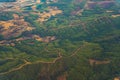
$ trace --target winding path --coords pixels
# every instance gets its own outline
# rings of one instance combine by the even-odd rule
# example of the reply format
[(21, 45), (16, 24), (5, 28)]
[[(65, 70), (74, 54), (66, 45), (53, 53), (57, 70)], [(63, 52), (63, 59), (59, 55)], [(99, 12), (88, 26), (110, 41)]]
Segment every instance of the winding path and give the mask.
[[(57, 63), (55, 62), (59, 60), (63, 57), (62, 56), (59, 50), (55, 50), (58, 52), (58, 57), (54, 59), (54, 60), (50, 62), (40, 61), (33, 62), (33, 63), (26, 60), (25, 59), (23, 60), (25, 63), (16, 68), (14, 68), (8, 71), (0, 73), (0, 75), (4, 75), (9, 73), (15, 71), (22, 69), (24, 66), (32, 64), (41, 63), (52, 64)], [(83, 48), (84, 45), (81, 46), (70, 55), (69, 57), (71, 57), (77, 54), (78, 51), (82, 48)], [(45, 49), (48, 51), (49, 51), (47, 48)]]

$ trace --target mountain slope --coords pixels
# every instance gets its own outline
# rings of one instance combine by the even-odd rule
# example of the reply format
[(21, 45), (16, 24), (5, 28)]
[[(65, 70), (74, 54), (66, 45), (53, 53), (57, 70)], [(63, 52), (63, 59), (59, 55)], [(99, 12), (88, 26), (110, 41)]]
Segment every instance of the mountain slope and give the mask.
[[(101, 3), (101, 0), (96, 2), (92, 0), (94, 4), (93, 3), (94, 8), (88, 5), (89, 0), (58, 0), (58, 2), (49, 1), (47, 2), (43, 1), (43, 3), (39, 4), (33, 4), (28, 6), (20, 7), (20, 9), (15, 12), (14, 11), (15, 8), (10, 8), (10, 11), (1, 11), (5, 14), (0, 13), (0, 34), (5, 33), (8, 35), (0, 35), (0, 80), (114, 80), (114, 78), (120, 76), (120, 69), (119, 64), (120, 58), (120, 22), (119, 24), (120, 18), (119, 6), (115, 3), (114, 5), (108, 4), (102, 2), (102, 4), (110, 6), (109, 8), (107, 7), (103, 8), (103, 6), (95, 5)], [(8, 31), (13, 30), (12, 33)], [(42, 19), (44, 21), (38, 21)], [(28, 27), (31, 30), (27, 30)]]

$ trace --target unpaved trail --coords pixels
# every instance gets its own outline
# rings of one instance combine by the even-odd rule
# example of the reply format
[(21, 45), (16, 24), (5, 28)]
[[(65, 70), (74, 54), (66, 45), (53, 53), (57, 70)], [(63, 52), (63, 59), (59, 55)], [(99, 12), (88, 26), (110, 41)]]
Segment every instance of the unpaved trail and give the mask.
[(32, 63), (27, 61), (28, 60), (24, 60), (25, 64), (23, 64), (16, 68), (14, 68), (6, 72), (4, 72), (0, 73), (0, 75), (3, 75), (11, 72), (16, 71), (20, 69), (29, 64), (33, 64)]
[[(61, 53), (59, 52), (61, 51), (56, 50), (58, 53), (58, 57), (56, 58), (52, 61), (48, 62), (42, 61), (30, 62), (24, 59), (23, 61), (25, 62), (25, 63), (16, 68), (14, 68), (6, 72), (4, 72), (0, 73), (0, 75), (4, 75), (9, 73), (12, 72), (19, 70), (28, 65), (33, 64), (39, 63), (52, 64), (56, 63), (56, 61), (60, 60), (62, 57)], [(73, 54), (68, 57), (71, 57), (77, 54), (78, 51), (86, 45), (83, 45), (81, 46), (76, 50), (72, 53)], [(50, 50), (47, 50), (47, 47), (46, 50), (48, 51)]]
[(86, 45), (83, 45), (81, 46), (76, 50), (72, 53), (73, 54), (68, 57), (71, 57), (76, 55), (78, 51), (81, 51), (79, 50), (85, 46)]
[(40, 63), (53, 64), (58, 60), (62, 58), (60, 51), (58, 54), (59, 56), (52, 61), (51, 62), (39, 61), (33, 62), (33, 63), (26, 60), (25, 59), (23, 60), (25, 63), (16, 68), (14, 68), (5, 72), (0, 73), (0, 75), (2, 75), (15, 71), (22, 69), (24, 66), (32, 64)]

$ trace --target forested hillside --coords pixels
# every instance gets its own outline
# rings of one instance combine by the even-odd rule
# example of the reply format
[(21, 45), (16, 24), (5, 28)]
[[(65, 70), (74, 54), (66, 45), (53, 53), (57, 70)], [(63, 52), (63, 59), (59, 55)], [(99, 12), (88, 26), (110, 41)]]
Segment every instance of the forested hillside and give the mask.
[(43, 0), (42, 3), (35, 3), (28, 6), (22, 7), (18, 10), (14, 11), (15, 7), (9, 8), (10, 11), (6, 11), (2, 10), (0, 14), (0, 80), (114, 80), (119, 78), (120, 74), (120, 35), (120, 13), (119, 9), (120, 9), (119, 3), (113, 1), (97, 0), (97, 2), (94, 0), (88, 1), (90, 0), (60, 0), (56, 1), (56, 0), (45, 1)]

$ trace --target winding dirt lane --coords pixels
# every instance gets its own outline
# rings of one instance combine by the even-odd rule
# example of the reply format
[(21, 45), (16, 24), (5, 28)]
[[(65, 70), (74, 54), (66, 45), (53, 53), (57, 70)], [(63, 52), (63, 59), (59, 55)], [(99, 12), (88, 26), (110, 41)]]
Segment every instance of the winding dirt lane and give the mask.
[[(52, 61), (50, 62), (39, 61), (33, 62), (33, 63), (28, 61), (24, 59), (23, 62), (24, 60), (25, 64), (23, 64), (16, 68), (14, 68), (6, 72), (4, 72), (0, 73), (0, 75), (4, 75), (14, 71), (20, 70), (21, 69), (25, 66), (32, 64), (41, 63), (52, 64), (56, 63), (56, 61), (60, 60), (62, 57), (61, 53), (59, 53), (61, 52), (57, 50), (59, 56)], [(71, 57), (77, 54), (78, 51), (86, 45), (83, 45), (81, 46), (76, 50), (72, 53), (73, 54), (68, 57)], [(48, 49), (47, 51), (49, 51)], [(46, 47), (46, 49), (47, 49), (47, 48)]]

